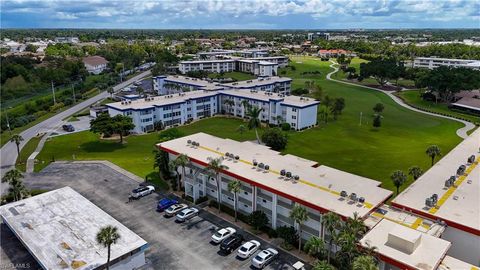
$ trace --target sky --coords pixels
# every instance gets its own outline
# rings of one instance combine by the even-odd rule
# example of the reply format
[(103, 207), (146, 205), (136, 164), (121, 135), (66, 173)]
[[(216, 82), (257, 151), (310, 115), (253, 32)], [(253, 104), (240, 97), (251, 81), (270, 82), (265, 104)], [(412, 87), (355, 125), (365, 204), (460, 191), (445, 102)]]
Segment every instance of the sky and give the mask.
[(155, 0), (41, 0), (0, 0), (1, 28), (110, 28), (133, 29), (355, 29), (359, 28), (368, 29), (421, 28), (480, 28), (480, 0)]

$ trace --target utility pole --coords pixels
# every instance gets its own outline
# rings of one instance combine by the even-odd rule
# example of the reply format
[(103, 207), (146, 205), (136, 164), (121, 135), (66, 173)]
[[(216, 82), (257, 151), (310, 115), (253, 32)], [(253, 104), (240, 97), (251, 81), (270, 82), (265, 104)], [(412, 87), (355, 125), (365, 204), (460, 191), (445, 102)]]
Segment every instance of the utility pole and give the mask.
[(11, 137), (12, 135), (12, 133), (9, 121), (8, 114), (8, 110), (9, 109), (5, 110), (6, 119), (7, 125), (10, 135)]
[(362, 123), (363, 112), (360, 112), (360, 119), (359, 124), (361, 127)]
[(73, 102), (75, 105), (76, 101), (75, 92), (73, 82), (71, 86), (72, 87), (73, 97)]
[(51, 85), (53, 97), (54, 105), (56, 104), (55, 92), (54, 87), (53, 81), (51, 81)]

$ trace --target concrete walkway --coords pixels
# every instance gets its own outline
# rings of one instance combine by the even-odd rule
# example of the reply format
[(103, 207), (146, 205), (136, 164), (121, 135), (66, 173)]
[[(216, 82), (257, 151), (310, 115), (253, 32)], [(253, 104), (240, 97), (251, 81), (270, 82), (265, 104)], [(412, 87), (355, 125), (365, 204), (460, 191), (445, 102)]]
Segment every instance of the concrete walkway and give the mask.
[(391, 91), (387, 91), (371, 87), (343, 81), (342, 80), (332, 79), (331, 76), (332, 75), (339, 71), (337, 64), (338, 63), (332, 62), (333, 63), (329, 66), (335, 70), (331, 72), (326, 75), (327, 80), (333, 81), (344, 84), (360, 87), (377, 91), (384, 93), (388, 96), (394, 101), (401, 106), (411, 110), (417, 112), (437, 117), (448, 119), (462, 123), (464, 126), (456, 131), (456, 134), (460, 137), (464, 139), (468, 137), (467, 132), (476, 127), (473, 123), (455, 118), (434, 113), (424, 111), (413, 107), (405, 103), (401, 99), (394, 95)]

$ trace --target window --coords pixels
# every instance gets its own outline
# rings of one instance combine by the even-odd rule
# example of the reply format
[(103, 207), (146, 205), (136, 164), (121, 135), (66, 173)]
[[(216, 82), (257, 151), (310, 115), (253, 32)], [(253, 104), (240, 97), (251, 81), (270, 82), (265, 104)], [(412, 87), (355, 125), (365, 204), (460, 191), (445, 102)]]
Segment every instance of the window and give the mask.
[(292, 112), (296, 112), (298, 110), (296, 108), (292, 108)]
[(293, 114), (292, 119), (296, 119), (296, 116), (294, 115)]

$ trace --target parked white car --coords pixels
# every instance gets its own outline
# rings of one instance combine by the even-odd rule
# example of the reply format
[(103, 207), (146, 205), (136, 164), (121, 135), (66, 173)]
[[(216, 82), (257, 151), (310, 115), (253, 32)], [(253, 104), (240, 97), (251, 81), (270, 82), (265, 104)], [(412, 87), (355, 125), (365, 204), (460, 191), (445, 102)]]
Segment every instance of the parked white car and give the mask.
[(220, 243), (225, 239), (236, 232), (237, 231), (233, 228), (229, 227), (225, 228), (223, 228), (219, 230), (214, 234), (212, 235), (211, 240), (215, 243)]
[(252, 265), (257, 268), (260, 269), (262, 269), (269, 263), (278, 255), (278, 251), (272, 248), (268, 248), (268, 249), (263, 250), (257, 254), (253, 259), (252, 257)]
[(199, 210), (195, 208), (190, 208), (180, 211), (176, 216), (176, 220), (180, 222), (183, 222), (192, 218), (197, 215), (198, 215)]
[(258, 241), (254, 240), (251, 240), (245, 243), (238, 249), (237, 254), (238, 257), (245, 259), (249, 257), (255, 253), (260, 247), (261, 245)]
[(173, 216), (177, 214), (179, 212), (189, 207), (188, 206), (187, 204), (174, 204), (165, 210), (165, 215), (168, 216)]
[(150, 194), (154, 192), (155, 190), (154, 186), (148, 185), (150, 186), (142, 186), (135, 189), (131, 191), (131, 197), (135, 198), (139, 198)]

